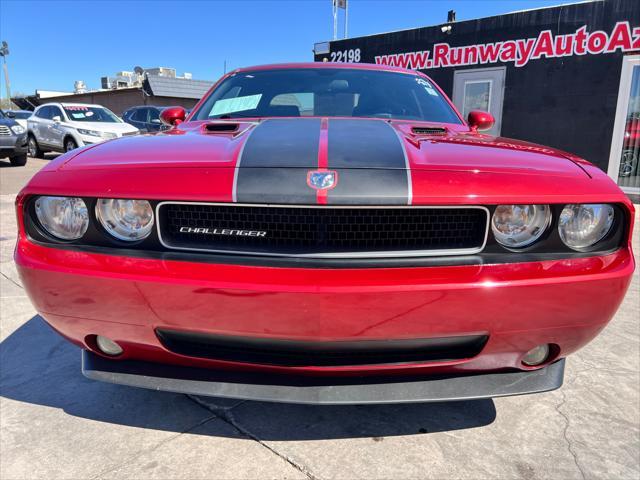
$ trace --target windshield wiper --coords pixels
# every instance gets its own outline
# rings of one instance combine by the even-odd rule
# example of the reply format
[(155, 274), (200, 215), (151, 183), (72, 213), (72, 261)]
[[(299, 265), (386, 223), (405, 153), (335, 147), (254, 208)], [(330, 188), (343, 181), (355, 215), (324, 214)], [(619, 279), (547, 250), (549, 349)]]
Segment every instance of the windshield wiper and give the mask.
[(213, 118), (216, 119), (223, 119), (242, 118), (262, 118), (261, 116), (257, 115), (252, 115), (236, 113), (232, 113), (234, 114), (224, 114), (218, 117)]

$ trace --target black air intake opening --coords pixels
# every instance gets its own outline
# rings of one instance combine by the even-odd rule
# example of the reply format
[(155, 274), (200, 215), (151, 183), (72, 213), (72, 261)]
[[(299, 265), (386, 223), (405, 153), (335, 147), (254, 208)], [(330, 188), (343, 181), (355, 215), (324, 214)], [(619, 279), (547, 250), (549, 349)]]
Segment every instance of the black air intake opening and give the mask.
[(470, 358), (479, 354), (488, 340), (487, 335), (476, 335), (398, 340), (314, 341), (305, 341), (252, 337), (244, 337), (208, 334), (161, 329), (157, 329), (156, 334), (161, 342), (169, 351), (186, 356), (234, 362), (296, 367), (313, 366), (343, 366), (454, 361)]
[(447, 128), (437, 127), (412, 127), (412, 133), (416, 135), (445, 135), (447, 132)]
[(221, 122), (219, 123), (209, 123), (204, 126), (204, 131), (208, 133), (229, 133), (236, 132), (240, 126), (236, 123)]

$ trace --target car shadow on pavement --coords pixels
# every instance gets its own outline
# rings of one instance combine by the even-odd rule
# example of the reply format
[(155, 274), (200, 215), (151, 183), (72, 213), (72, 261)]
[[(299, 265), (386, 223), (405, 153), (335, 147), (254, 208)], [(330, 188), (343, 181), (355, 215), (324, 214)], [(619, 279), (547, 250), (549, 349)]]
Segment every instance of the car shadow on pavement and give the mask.
[[(0, 396), (11, 400), (60, 409), (72, 416), (103, 422), (143, 428), (178, 432), (183, 431), (186, 417), (194, 418), (194, 414), (206, 413), (206, 409), (263, 440), (300, 440), (397, 436), (467, 429), (488, 425), (497, 417), (493, 400), (482, 400), (442, 403), (336, 406), (318, 406), (238, 401), (199, 397), (195, 400), (183, 395), (122, 386), (92, 381), (83, 377), (80, 370), (80, 350), (63, 339), (48, 326), (40, 316), (35, 316), (0, 343)], [(198, 434), (207, 434), (204, 428)]]
[[(9, 158), (4, 158), (4, 159), (0, 157), (0, 168), (20, 168), (18, 167), (13, 167), (13, 166), (10, 162)], [(55, 153), (51, 152), (53, 153), (47, 153), (43, 156), (42, 160), (53, 160), (57, 158), (57, 157), (61, 155), (60, 153)], [(32, 157), (28, 157), (28, 160), (34, 160), (30, 158)]]

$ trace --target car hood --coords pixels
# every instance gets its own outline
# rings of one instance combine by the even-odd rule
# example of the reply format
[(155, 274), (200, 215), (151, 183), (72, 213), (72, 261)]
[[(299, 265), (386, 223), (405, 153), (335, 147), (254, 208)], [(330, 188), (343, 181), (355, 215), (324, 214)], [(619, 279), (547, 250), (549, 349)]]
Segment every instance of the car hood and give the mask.
[(0, 125), (4, 125), (8, 127), (14, 126), (19, 124), (14, 120), (16, 119), (6, 118), (0, 118)]
[[(464, 131), (460, 127), (444, 126), (431, 126), (428, 134), (415, 134), (416, 122), (393, 122), (371, 119), (301, 119), (271, 119), (260, 122), (192, 122), (158, 135), (130, 137), (104, 143), (85, 150), (64, 163), (63, 169), (133, 168), (138, 167), (188, 167), (293, 168), (316, 169), (321, 166), (331, 169), (396, 169), (510, 173), (561, 176), (587, 175), (580, 165), (568, 155), (553, 149), (525, 142)], [(85, 128), (97, 129), (98, 124), (87, 124)], [(114, 126), (134, 128), (126, 124), (110, 124)]]
[(621, 201), (624, 197), (615, 183), (601, 170), (585, 161), (563, 152), (533, 144), (471, 132), (463, 125), (434, 125), (370, 119), (289, 119), (249, 121), (188, 122), (160, 135), (127, 137), (81, 148), (60, 156), (44, 167), (31, 181), (25, 193), (102, 197), (139, 198), (154, 200), (289, 204), (386, 205), (428, 204), (571, 203)]

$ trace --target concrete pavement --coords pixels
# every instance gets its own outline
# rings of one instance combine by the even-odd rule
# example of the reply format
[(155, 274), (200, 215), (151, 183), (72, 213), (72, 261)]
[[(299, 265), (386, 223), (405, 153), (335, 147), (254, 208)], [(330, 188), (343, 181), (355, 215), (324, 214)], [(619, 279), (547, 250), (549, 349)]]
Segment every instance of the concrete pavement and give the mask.
[[(0, 479), (127, 478), (276, 478), (281, 479), (496, 478), (631, 478), (640, 478), (640, 283), (637, 271), (628, 296), (614, 320), (596, 340), (568, 360), (564, 386), (558, 391), (530, 396), (443, 404), (322, 407), (221, 400), (150, 391), (88, 381), (80, 373), (80, 352), (53, 332), (33, 309), (21, 286), (11, 257), (16, 235), (13, 205), (17, 191), (47, 160), (30, 160), (25, 168), (0, 167)], [(635, 250), (640, 253), (638, 227), (640, 218), (636, 215)]]

